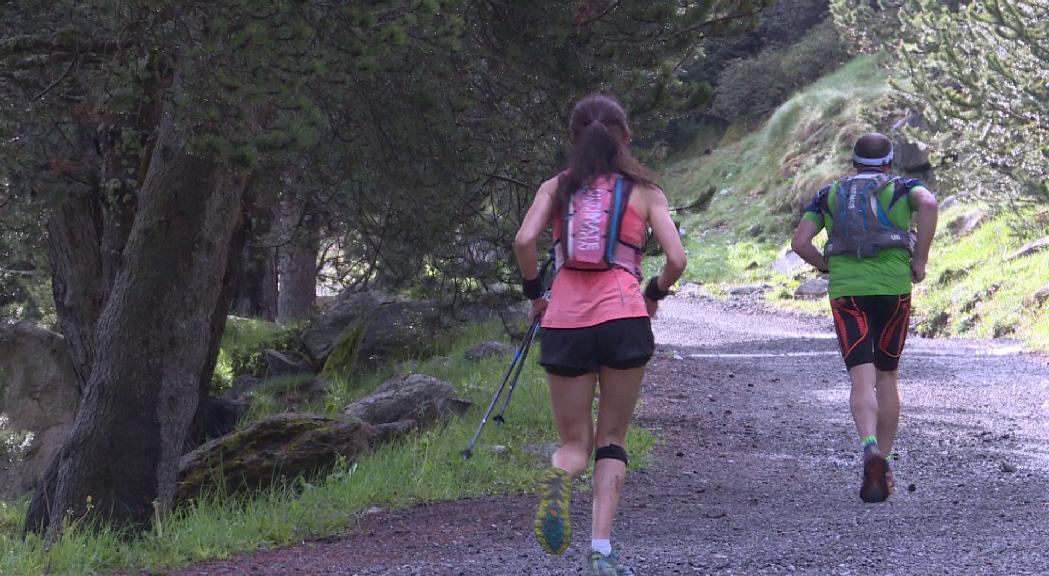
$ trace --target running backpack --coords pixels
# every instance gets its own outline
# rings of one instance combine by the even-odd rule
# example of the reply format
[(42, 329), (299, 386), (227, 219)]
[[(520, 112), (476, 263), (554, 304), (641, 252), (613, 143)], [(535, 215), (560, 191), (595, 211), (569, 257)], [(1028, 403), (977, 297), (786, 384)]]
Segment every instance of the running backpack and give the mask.
[(621, 227), (634, 183), (618, 175), (599, 176), (577, 190), (562, 209), (559, 234), (554, 244), (557, 269), (566, 268), (578, 270), (599, 271), (609, 270), (615, 267), (623, 268), (640, 279), (642, 274), (641, 267), (642, 248), (625, 243), (620, 236)]
[[(838, 181), (830, 189), (829, 196), (833, 196), (836, 204), (833, 211), (833, 227), (824, 249), (825, 257), (846, 254), (861, 258), (870, 257), (887, 248), (900, 247), (913, 252), (914, 236), (911, 231), (902, 229), (893, 223), (880, 201), (880, 192), (889, 184), (896, 185), (897, 179), (883, 173), (862, 173)], [(889, 207), (889, 211), (902, 196), (893, 197)]]

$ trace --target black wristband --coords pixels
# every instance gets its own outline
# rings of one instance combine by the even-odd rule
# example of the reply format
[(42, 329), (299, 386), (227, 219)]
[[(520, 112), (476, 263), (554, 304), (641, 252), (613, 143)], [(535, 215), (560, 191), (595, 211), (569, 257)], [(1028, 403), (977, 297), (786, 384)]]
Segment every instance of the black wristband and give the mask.
[(522, 279), (522, 291), (525, 297), (530, 300), (536, 300), (542, 296), (542, 282), (539, 276), (531, 280), (526, 280)]
[(661, 290), (658, 285), (658, 276), (654, 276), (649, 281), (646, 286), (644, 293), (645, 298), (655, 302), (657, 302), (665, 298), (670, 292), (669, 290), (665, 291)]

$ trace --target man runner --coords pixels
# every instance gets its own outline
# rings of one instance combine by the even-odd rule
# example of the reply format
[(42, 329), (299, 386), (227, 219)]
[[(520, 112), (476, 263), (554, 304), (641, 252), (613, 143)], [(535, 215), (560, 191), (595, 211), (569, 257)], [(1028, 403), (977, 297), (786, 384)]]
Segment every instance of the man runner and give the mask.
[[(889, 464), (900, 413), (897, 370), (909, 326), (912, 283), (925, 279), (928, 256), (937, 225), (938, 208), (936, 199), (920, 180), (892, 175), (893, 149), (891, 141), (882, 134), (870, 133), (855, 142), (853, 160), (855, 172), (820, 190), (805, 212), (792, 241), (792, 249), (807, 262), (829, 276), (829, 296), (838, 340), (851, 382), (850, 406), (863, 449), (863, 480), (859, 496), (866, 503), (884, 502), (890, 495), (894, 484)], [(822, 254), (811, 241), (825, 227), (828, 233), (828, 242)], [(913, 214), (917, 224), (917, 237), (910, 231)]]

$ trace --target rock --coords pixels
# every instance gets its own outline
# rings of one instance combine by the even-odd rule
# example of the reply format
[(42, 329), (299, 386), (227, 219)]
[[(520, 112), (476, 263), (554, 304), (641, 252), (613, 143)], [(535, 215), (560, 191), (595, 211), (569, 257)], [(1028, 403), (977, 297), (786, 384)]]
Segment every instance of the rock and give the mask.
[(16, 455), (6, 455), (0, 452), (0, 497), (17, 496), (32, 490), (43, 471), (59, 448), (76, 415), (80, 400), (79, 386), (64, 338), (60, 335), (28, 322), (23, 322), (13, 325), (0, 325), (0, 415), (7, 423), (2, 427), (17, 439), (27, 441), (25, 448)]
[(911, 113), (895, 124), (892, 131), (895, 135), (894, 155), (893, 164), (897, 170), (908, 172), (924, 171), (930, 167), (928, 151), (923, 149), (915, 143), (907, 141), (900, 131), (905, 127), (912, 127), (922, 131), (929, 131), (929, 125), (920, 113)]
[(468, 361), (475, 362), (494, 356), (514, 354), (515, 348), (507, 344), (495, 341), (487, 341), (475, 345), (465, 352), (464, 356)]
[(741, 296), (759, 293), (769, 290), (771, 286), (764, 284), (756, 284), (754, 285), (746, 285), (733, 287), (727, 290), (729, 294), (735, 296)]
[(1031, 255), (1041, 251), (1049, 247), (1049, 237), (1045, 237), (1028, 243), (1016, 251), (1006, 256), (1005, 260), (1007, 261)]
[(808, 265), (804, 260), (791, 249), (787, 249), (777, 257), (772, 266), (772, 271), (779, 274), (788, 275), (792, 275), (805, 269)]
[(177, 505), (221, 486), (230, 493), (264, 489), (276, 483), (315, 473), (330, 467), (340, 458), (352, 462), (372, 445), (376, 430), (366, 423), (353, 419), (337, 419), (313, 414), (297, 413), (285, 413), (266, 417), (249, 425), (244, 429), (210, 441), (183, 456), (180, 461), (175, 500)]
[(300, 387), (301, 391), (307, 394), (312, 394), (319, 395), (328, 391), (331, 387), (335, 385), (335, 381), (328, 379), (316, 378)]
[(956, 195), (952, 195), (939, 202), (938, 207), (940, 211), (945, 211), (949, 209), (958, 204), (958, 200)]
[(1007, 473), (1013, 473), (1017, 471), (1017, 466), (1008, 462), (1003, 461), (1000, 465), (1001, 471)]
[(536, 457), (542, 460), (549, 460), (560, 446), (556, 443), (547, 443), (545, 444), (529, 444), (522, 448), (522, 452)]
[(315, 372), (312, 368), (306, 361), (280, 352), (275, 350), (265, 350), (264, 357), (268, 368), (267, 377), (278, 377)]
[(250, 405), (248, 402), (235, 399), (209, 396), (206, 400), (205, 409), (205, 436), (208, 440), (223, 436), (233, 431), (241, 416), (246, 412)]
[(235, 379), (228, 393), (229, 396), (237, 397), (245, 395), (259, 388), (263, 382), (263, 379), (248, 375), (241, 375)]
[(365, 292), (342, 295), (328, 312), (312, 321), (302, 332), (301, 340), (311, 359), (321, 365), (338, 343), (348, 338), (357, 360), (371, 363), (399, 356), (409, 355), (423, 349), (431, 349), (435, 335), (449, 327), (447, 318), (443, 317), (434, 303), (425, 301), (410, 301), (376, 292)]
[(1049, 298), (1049, 284), (1040, 289), (1035, 293), (1033, 297), (1035, 301), (1039, 306), (1045, 303)]
[(754, 238), (760, 237), (764, 231), (763, 227), (759, 224), (755, 224), (749, 229), (747, 233), (749, 237)]
[(686, 283), (678, 288), (674, 293), (675, 296), (688, 297), (709, 297), (710, 293), (702, 286), (698, 284), (689, 282), (691, 283)]
[(915, 492), (916, 490), (916, 484), (912, 483), (907, 486), (907, 491), (910, 492)]
[(963, 215), (956, 218), (948, 224), (948, 228), (956, 237), (962, 237), (972, 233), (975, 229), (981, 225), (987, 214), (982, 210), (976, 210)]
[(755, 261), (752, 261), (746, 266), (745, 270), (750, 271), (755, 270), (759, 268), (759, 264)]
[(492, 454), (499, 456), (505, 455), (509, 452), (507, 446), (503, 445), (492, 445), (489, 449)]
[(426, 375), (414, 374), (406, 378), (392, 378), (380, 386), (375, 392), (349, 405), (343, 410), (343, 414), (353, 417), (374, 425), (406, 420), (415, 420), (421, 428), (428, 426), (441, 419), (452, 416), (461, 416), (471, 406), (469, 402), (455, 398), (455, 390), (450, 384)]
[(824, 278), (815, 278), (804, 282), (795, 290), (794, 294), (795, 298), (819, 298), (828, 294), (829, 281)]

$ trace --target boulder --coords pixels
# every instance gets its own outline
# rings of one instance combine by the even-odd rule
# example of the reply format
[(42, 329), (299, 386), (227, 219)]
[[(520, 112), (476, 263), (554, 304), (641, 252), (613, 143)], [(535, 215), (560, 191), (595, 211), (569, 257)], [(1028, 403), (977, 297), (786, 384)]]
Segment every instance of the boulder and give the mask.
[(800, 284), (794, 293), (795, 298), (817, 298), (825, 296), (828, 294), (829, 281), (823, 277), (808, 280)]
[(781, 253), (776, 259), (772, 266), (772, 271), (779, 274), (786, 275), (793, 275), (806, 269), (808, 265), (803, 259), (792, 250), (788, 248)]
[(1039, 306), (1043, 305), (1049, 298), (1049, 284), (1040, 289), (1034, 294), (1033, 298), (1036, 304)]
[(355, 358), (362, 361), (377, 361), (410, 354), (420, 349), (432, 347), (434, 336), (449, 327), (435, 304), (427, 301), (410, 301), (376, 292), (363, 292), (344, 295), (328, 311), (311, 322), (302, 332), (301, 340), (310, 357), (320, 366), (336, 346), (345, 339), (352, 339)]
[(710, 292), (700, 284), (690, 282), (682, 285), (674, 292), (674, 296), (683, 297), (699, 298), (704, 297), (710, 297)]
[(514, 347), (507, 344), (495, 341), (487, 341), (475, 345), (465, 352), (464, 356), (468, 361), (475, 362), (494, 356), (507, 355), (513, 354), (516, 350)]
[(920, 131), (929, 131), (929, 125), (920, 113), (912, 113), (898, 121), (893, 127), (893, 131), (896, 135), (895, 139), (893, 164), (897, 170), (907, 172), (915, 172), (927, 170), (930, 166), (929, 153), (917, 144), (907, 140), (900, 132), (904, 127), (912, 127)]
[(949, 209), (953, 207), (958, 204), (958, 197), (955, 195), (951, 195), (940, 201), (938, 207), (941, 212)]
[(728, 289), (728, 293), (733, 296), (742, 296), (756, 294), (769, 290), (771, 286), (764, 284), (756, 284), (754, 285), (750, 285), (736, 286)]
[(405, 378), (393, 378), (384, 383), (371, 394), (349, 405), (343, 410), (343, 414), (363, 421), (373, 425), (383, 424), (406, 420), (415, 420), (420, 428), (428, 426), (443, 418), (462, 415), (471, 406), (469, 402), (455, 398), (455, 390), (450, 384), (424, 374), (414, 374)]
[(267, 365), (267, 373), (268, 377), (276, 377), (315, 372), (309, 363), (302, 359), (274, 350), (264, 350), (264, 358)]
[(955, 236), (962, 237), (972, 233), (975, 229), (981, 225), (987, 214), (982, 210), (976, 210), (960, 216), (951, 221), (947, 226)]
[(1049, 245), (1049, 237), (1045, 237), (1026, 244), (1019, 249), (1006, 256), (1005, 260), (1008, 261), (1031, 255), (1046, 249)]
[(268, 488), (275, 483), (318, 472), (330, 467), (340, 458), (352, 461), (369, 449), (376, 434), (375, 428), (356, 419), (338, 419), (307, 413), (286, 413), (269, 416), (253, 423), (241, 430), (210, 441), (183, 456), (180, 461), (175, 501), (179, 504), (221, 487), (229, 493)]
[(16, 457), (0, 453), (0, 496), (10, 496), (22, 494), (31, 490), (61, 444), (75, 417), (80, 400), (79, 386), (64, 339), (61, 335), (27, 322), (11, 325), (0, 325), (0, 414), (6, 422), (4, 429), (19, 438), (33, 437)]
[(218, 438), (232, 432), (240, 418), (251, 405), (246, 401), (229, 398), (208, 396), (205, 402), (205, 435), (206, 439)]
[(250, 375), (241, 375), (236, 378), (227, 394), (227, 396), (239, 397), (247, 394), (257, 389), (263, 384), (264, 380)]

